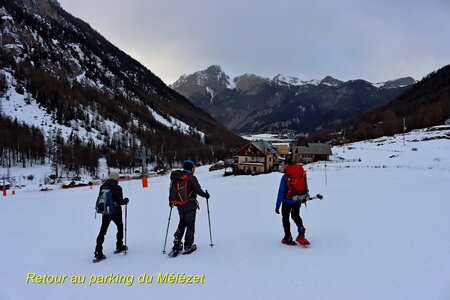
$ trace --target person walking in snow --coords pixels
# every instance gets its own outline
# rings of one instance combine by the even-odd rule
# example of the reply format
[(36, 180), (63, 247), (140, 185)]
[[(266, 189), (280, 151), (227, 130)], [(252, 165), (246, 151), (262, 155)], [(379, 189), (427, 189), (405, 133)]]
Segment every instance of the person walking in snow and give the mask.
[(197, 199), (197, 195), (209, 199), (210, 197), (208, 191), (203, 191), (195, 175), (195, 165), (190, 159), (183, 162), (183, 170), (177, 170), (172, 172), (171, 177), (172, 185), (174, 181), (176, 181), (187, 175), (187, 189), (186, 193), (187, 197), (185, 203), (175, 203), (169, 200), (169, 206), (172, 207), (176, 205), (180, 218), (177, 229), (174, 234), (174, 244), (172, 250), (176, 252), (181, 252), (183, 248), (182, 238), (185, 234), (184, 243), (184, 253), (187, 254), (194, 251), (198, 248), (194, 242), (196, 211), (199, 206)]
[(122, 218), (122, 212), (121, 205), (125, 205), (129, 203), (129, 198), (123, 198), (123, 194), (122, 189), (119, 185), (118, 180), (120, 176), (117, 172), (113, 172), (109, 174), (109, 178), (100, 186), (99, 197), (104, 193), (107, 194), (109, 193), (112, 198), (112, 201), (114, 205), (114, 210), (111, 214), (103, 213), (102, 218), (102, 222), (100, 230), (96, 240), (95, 255), (95, 259), (100, 260), (106, 258), (102, 251), (104, 239), (111, 221), (114, 222), (117, 227), (116, 242), (116, 249), (115, 253), (119, 253), (128, 249), (128, 247), (123, 244), (124, 228)]
[[(281, 205), (282, 221), (284, 232), (284, 237), (281, 242), (287, 245), (296, 245), (296, 242), (293, 240), (290, 229), (290, 215), (297, 226), (298, 234), (296, 241), (302, 245), (305, 246), (309, 245), (309, 241), (305, 237), (305, 229), (300, 214), (301, 203), (306, 200), (307, 189), (304, 169), (300, 164), (294, 164), (290, 158), (286, 158), (281, 165), (282, 172), (284, 173), (281, 179), (277, 198), (275, 212), (280, 215), (280, 207)], [(303, 175), (303, 191), (301, 193), (293, 192), (292, 183), (292, 179), (296, 174), (300, 179)]]

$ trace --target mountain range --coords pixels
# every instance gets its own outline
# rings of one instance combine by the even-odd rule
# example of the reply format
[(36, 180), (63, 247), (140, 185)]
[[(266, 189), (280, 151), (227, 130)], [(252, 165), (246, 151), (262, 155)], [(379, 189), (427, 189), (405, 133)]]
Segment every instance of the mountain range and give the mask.
[[(409, 89), (401, 94), (391, 101), (385, 104), (360, 113), (348, 119), (323, 130), (314, 133), (306, 137), (300, 137), (298, 143), (302, 144), (308, 141), (326, 141), (335, 144), (352, 142), (407, 132), (414, 129), (423, 128), (437, 125), (450, 124), (450, 65), (446, 65), (438, 70), (432, 72), (426, 76), (420, 81)], [(450, 138), (449, 135), (443, 138)]]
[(329, 126), (358, 113), (386, 103), (408, 89), (417, 82), (412, 78), (407, 77), (374, 84), (361, 79), (344, 81), (328, 76), (320, 80), (301, 80), (295, 77), (285, 76), (280, 74), (271, 79), (252, 74), (243, 74), (232, 79), (217, 65), (212, 65), (206, 69), (189, 75), (182, 75), (171, 87), (208, 113), (231, 130), (238, 133), (297, 132), (313, 132)]

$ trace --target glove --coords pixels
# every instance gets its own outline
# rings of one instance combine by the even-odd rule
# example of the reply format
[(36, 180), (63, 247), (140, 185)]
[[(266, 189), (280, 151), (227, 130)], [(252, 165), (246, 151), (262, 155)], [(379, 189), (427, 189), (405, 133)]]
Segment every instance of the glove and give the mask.
[(129, 199), (128, 198), (124, 198), (124, 204), (128, 204), (129, 203)]
[(208, 200), (210, 197), (210, 195), (207, 190), (205, 191), (206, 195), (205, 198)]
[(280, 207), (276, 207), (275, 210), (276, 214), (280, 214), (280, 210), (279, 212)]

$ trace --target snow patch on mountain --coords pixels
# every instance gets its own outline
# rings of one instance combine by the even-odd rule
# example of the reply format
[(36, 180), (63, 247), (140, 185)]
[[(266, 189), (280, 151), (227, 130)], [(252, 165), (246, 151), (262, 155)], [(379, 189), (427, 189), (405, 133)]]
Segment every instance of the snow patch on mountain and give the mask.
[[(2, 103), (2, 114), (13, 119), (17, 119), (18, 122), (39, 128), (44, 135), (50, 134), (54, 135), (59, 131), (64, 139), (67, 140), (71, 134), (75, 134), (83, 140), (93, 140), (96, 145), (99, 145), (103, 143), (100, 132), (92, 128), (88, 131), (86, 128), (82, 127), (74, 120), (71, 127), (61, 124), (57, 124), (54, 113), (49, 113), (37, 103), (35, 99), (23, 87), (23, 93), (18, 93), (15, 79), (9, 71), (3, 70), (3, 75), (5, 76), (8, 87), (5, 93), (1, 99)], [(110, 122), (105, 124), (108, 132), (112, 134), (120, 130), (118, 126), (114, 123)], [(95, 117), (93, 113), (89, 112), (89, 115), (92, 120)]]
[(151, 114), (152, 114), (156, 121), (169, 128), (173, 128), (185, 134), (189, 134), (193, 132), (197, 133), (201, 136), (201, 141), (204, 142), (205, 140), (205, 133), (201, 131), (200, 131), (196, 128), (189, 125), (184, 122), (170, 116), (168, 116), (169, 120), (165, 118), (158, 113), (154, 110), (149, 107), (148, 108), (149, 110)]
[(273, 81), (283, 85), (301, 85), (302, 83), (302, 82), (299, 78), (290, 76), (287, 76), (282, 74), (278, 74), (272, 79)]

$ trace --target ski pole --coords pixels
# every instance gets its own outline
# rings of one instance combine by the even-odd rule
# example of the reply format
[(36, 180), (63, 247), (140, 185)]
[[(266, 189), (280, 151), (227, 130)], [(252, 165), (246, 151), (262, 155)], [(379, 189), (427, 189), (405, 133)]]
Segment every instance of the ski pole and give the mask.
[[(127, 245), (127, 204), (125, 204), (125, 229), (124, 227), (125, 231), (125, 245)], [(127, 250), (125, 250), (124, 253), (125, 256), (127, 254)]]
[(171, 216), (172, 210), (173, 207), (170, 207), (170, 211), (169, 214), (167, 227), (165, 237), (164, 247), (162, 251), (163, 255), (164, 254), (166, 253), (165, 248), (166, 250), (166, 245), (168, 233)]
[(212, 241), (211, 225), (210, 218), (209, 205), (209, 201), (207, 200), (209, 200), (207, 197), (206, 201), (207, 205), (208, 221), (209, 225), (210, 239), (210, 247), (213, 247), (214, 245)]

